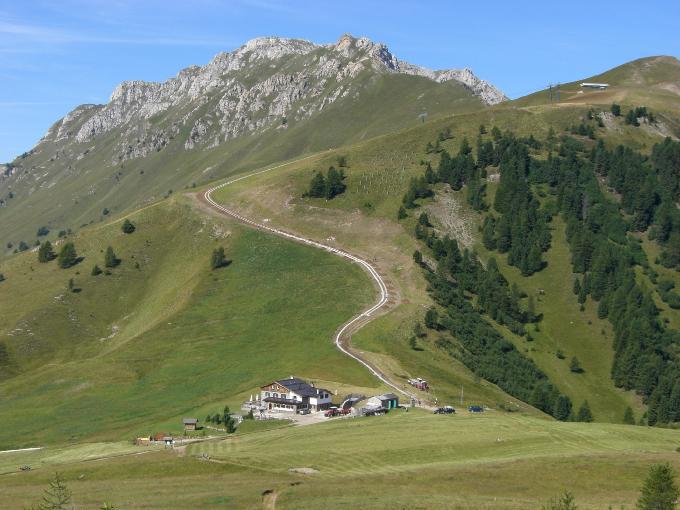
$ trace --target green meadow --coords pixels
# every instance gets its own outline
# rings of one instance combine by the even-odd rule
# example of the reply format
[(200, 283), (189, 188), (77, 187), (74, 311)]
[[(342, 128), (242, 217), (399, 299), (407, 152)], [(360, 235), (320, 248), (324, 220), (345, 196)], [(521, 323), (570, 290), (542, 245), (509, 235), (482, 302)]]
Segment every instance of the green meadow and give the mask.
[[(131, 235), (121, 234), (119, 222), (82, 233), (72, 239), (84, 260), (69, 270), (58, 269), (56, 261), (39, 265), (35, 253), (25, 253), (1, 264), (6, 278), (0, 296), (3, 329), (16, 375), (0, 383), (0, 418), (7, 426), (0, 442), (1, 449), (98, 439), (120, 439), (158, 431), (179, 431), (183, 415), (203, 417), (221, 411), (225, 403), (235, 408), (264, 382), (293, 374), (317, 381), (330, 381), (339, 394), (354, 387), (376, 387), (375, 381), (365, 369), (339, 352), (331, 341), (335, 328), (374, 300), (374, 289), (362, 270), (339, 257), (242, 227), (232, 222), (196, 215), (186, 203), (157, 205), (131, 217), (138, 229)], [(90, 276), (90, 269), (96, 261), (103, 268), (102, 251), (111, 243), (122, 263), (107, 275)], [(223, 245), (231, 264), (211, 272), (209, 265), (211, 249)], [(68, 292), (68, 278), (73, 278), (80, 292)]]
[[(288, 427), (195, 444), (178, 451), (112, 446), (109, 454), (97, 445), (87, 445), (13, 456), (12, 463), (33, 463), (35, 470), (0, 476), (0, 507), (13, 508), (36, 502), (56, 469), (63, 475), (78, 508), (96, 509), (106, 500), (120, 508), (264, 508), (274, 499), (278, 509), (337, 508), (390, 508), (538, 509), (551, 497), (567, 489), (574, 493), (579, 509), (632, 508), (649, 465), (664, 460), (680, 467), (678, 431), (621, 425), (566, 423), (492, 411), (474, 416), (460, 410), (456, 416), (439, 416), (413, 410), (395, 411), (383, 417), (336, 419), (309, 427)], [(0, 466), (4, 468), (7, 463), (0, 453)], [(272, 491), (265, 499), (261, 494)]]

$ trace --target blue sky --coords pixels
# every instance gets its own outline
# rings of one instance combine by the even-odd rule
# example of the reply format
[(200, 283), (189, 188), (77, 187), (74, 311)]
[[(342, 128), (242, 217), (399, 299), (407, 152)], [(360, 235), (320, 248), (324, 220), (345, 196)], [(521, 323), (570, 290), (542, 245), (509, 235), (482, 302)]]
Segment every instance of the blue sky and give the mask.
[(586, 77), (638, 57), (660, 54), (680, 56), (680, 4), (677, 0), (536, 2), (524, 1), (363, 1), (191, 0), (178, 1), (110, 0), (62, 0), (56, 1), (0, 0), (0, 161), (7, 161), (33, 146), (51, 124), (80, 103), (105, 103), (116, 84), (126, 79), (165, 80), (190, 64), (206, 64), (217, 52), (234, 49), (252, 37), (271, 35), (305, 38), (320, 43), (334, 42), (346, 32), (384, 42), (398, 58), (436, 69), (471, 67), (477, 75), (495, 84), (513, 98), (544, 87), (548, 82), (567, 81)]

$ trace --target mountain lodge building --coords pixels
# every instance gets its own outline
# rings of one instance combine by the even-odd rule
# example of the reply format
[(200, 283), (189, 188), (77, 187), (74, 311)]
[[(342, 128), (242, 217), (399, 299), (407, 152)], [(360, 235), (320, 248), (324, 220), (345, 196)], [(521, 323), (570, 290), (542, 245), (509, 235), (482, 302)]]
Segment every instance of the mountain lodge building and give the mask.
[(312, 411), (320, 411), (326, 409), (331, 405), (332, 399), (332, 395), (328, 390), (321, 388), (317, 388), (301, 379), (292, 377), (273, 382), (261, 387), (260, 401), (265, 405), (267, 410), (272, 411), (280, 411), (297, 413), (300, 409), (309, 409)]

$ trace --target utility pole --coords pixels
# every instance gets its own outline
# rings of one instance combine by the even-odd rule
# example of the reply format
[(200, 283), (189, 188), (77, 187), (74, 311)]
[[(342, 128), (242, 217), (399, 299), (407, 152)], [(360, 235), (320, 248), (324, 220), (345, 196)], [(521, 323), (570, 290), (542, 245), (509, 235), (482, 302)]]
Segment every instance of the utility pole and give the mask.
[(461, 386), (460, 404), (462, 406), (463, 406), (464, 398), (464, 388), (462, 384)]

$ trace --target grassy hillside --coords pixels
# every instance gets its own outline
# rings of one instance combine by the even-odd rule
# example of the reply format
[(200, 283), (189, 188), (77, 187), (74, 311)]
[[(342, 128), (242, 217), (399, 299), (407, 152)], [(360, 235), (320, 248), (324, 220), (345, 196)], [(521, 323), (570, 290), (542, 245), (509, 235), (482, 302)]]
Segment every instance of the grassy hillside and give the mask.
[[(284, 129), (272, 128), (225, 142), (214, 148), (201, 147), (185, 151), (184, 143), (190, 127), (184, 126), (181, 133), (162, 150), (149, 152), (148, 156), (112, 164), (117, 145), (127, 128), (121, 127), (91, 141), (77, 144), (72, 148), (64, 149), (61, 141), (41, 143), (37, 151), (15, 161), (16, 173), (11, 177), (0, 176), (0, 198), (6, 202), (0, 209), (0, 250), (8, 255), (7, 243), (13, 243), (15, 249), (21, 240), (31, 244), (35, 241), (37, 228), (47, 225), (52, 231), (51, 238), (60, 230), (69, 228), (76, 230), (85, 225), (106, 220), (102, 212), (105, 208), (113, 215), (133, 210), (173, 192), (260, 166), (395, 131), (420, 123), (419, 114), (429, 112), (431, 118), (483, 108), (482, 104), (461, 85), (453, 82), (439, 84), (422, 77), (399, 75), (381, 75), (365, 72), (355, 79), (356, 93), (301, 121), (290, 120)], [(167, 127), (171, 121), (162, 116), (152, 121), (155, 129)], [(208, 97), (211, 105), (220, 98)]]
[[(275, 492), (277, 508), (377, 508), (412, 507), (432, 509), (459, 507), (474, 509), (515, 509), (538, 508), (549, 498), (569, 488), (575, 495), (578, 508), (592, 509), (632, 507), (649, 464), (666, 460), (679, 466), (676, 450), (678, 439), (675, 431), (599, 424), (565, 424), (551, 421), (489, 413), (484, 415), (438, 416), (415, 411), (400, 411), (383, 417), (333, 421), (311, 427), (288, 428), (190, 446), (178, 456), (168, 450), (121, 457), (124, 453), (145, 453), (144, 449), (93, 444), (48, 451), (0, 455), (1, 472), (26, 463), (33, 465), (35, 471), (0, 477), (0, 506), (12, 508), (36, 502), (54, 470), (62, 472), (79, 508), (99, 508), (105, 500), (121, 507), (149, 508), (261, 508), (263, 490)], [(288, 471), (292, 468), (311, 468), (317, 471), (307, 475)], [(200, 460), (206, 453), (212, 462)], [(103, 459), (96, 462), (82, 462), (87, 459)]]
[[(184, 414), (202, 417), (228, 403), (235, 407), (265, 381), (293, 374), (328, 383), (330, 390), (347, 391), (344, 385), (375, 386), (375, 381), (366, 370), (337, 351), (331, 341), (333, 330), (374, 298), (374, 291), (363, 271), (330, 254), (268, 236), (232, 223), (198, 215), (182, 200), (158, 205), (131, 216), (138, 229), (131, 235), (122, 234), (119, 222), (84, 231), (72, 238), (84, 261), (69, 270), (58, 269), (55, 262), (39, 264), (34, 253), (25, 253), (2, 263), (0, 270), (5, 276), (0, 295), (2, 341), (8, 345), (13, 376), (0, 383), (0, 417), (8, 427), (0, 442), (2, 448), (58, 443), (94, 437), (112, 439), (155, 430), (177, 430)], [(103, 267), (103, 251), (110, 243), (123, 262), (108, 275), (90, 276), (90, 268), (96, 263)], [(209, 269), (210, 253), (215, 246), (224, 246), (232, 264), (215, 272)], [(68, 278), (73, 278), (79, 293), (68, 292)]]
[[(400, 305), (390, 316), (380, 319), (356, 335), (356, 345), (373, 353), (374, 359), (398, 378), (421, 376), (433, 381), (442, 400), (455, 401), (463, 384), (471, 397), (492, 405), (504, 400), (500, 395), (486, 392), (474, 377), (445, 358), (435, 361), (438, 350), (434, 346), (437, 336), (431, 333), (420, 345), (425, 351), (413, 351), (407, 344), (413, 325), (422, 318), (429, 301), (422, 277), (409, 256), (417, 246), (411, 233), (415, 223), (414, 216), (405, 220), (397, 227), (396, 214), (411, 177), (423, 174), (422, 160), (430, 160), (435, 167), (440, 157), (425, 154), (424, 147), (447, 128), (454, 134), (453, 139), (442, 142), (442, 146), (455, 153), (463, 137), (474, 143), (481, 124), (515, 132), (519, 136), (533, 135), (544, 140), (551, 126), (559, 136), (572, 125), (580, 123), (591, 106), (575, 102), (570, 108), (548, 108), (518, 107), (513, 104), (437, 120), (401, 132), (345, 147), (241, 182), (221, 191), (217, 198), (257, 218), (263, 219), (361, 253), (374, 261), (396, 289)], [(610, 375), (612, 356), (612, 330), (608, 323), (597, 318), (596, 305), (589, 302), (582, 313), (573, 293), (569, 249), (564, 238), (564, 226), (557, 220), (553, 226), (553, 247), (548, 253), (548, 267), (530, 278), (523, 277), (496, 255), (507, 278), (536, 299), (537, 311), (545, 316), (538, 332), (532, 332), (534, 343), (516, 338), (505, 329), (505, 334), (542, 369), (577, 406), (587, 399), (597, 420), (619, 422), (627, 405), (631, 406), (639, 417), (645, 409), (637, 398), (614, 387)], [(481, 215), (467, 207), (464, 192), (440, 194), (433, 203), (423, 205), (437, 221), (439, 230), (455, 237), (465, 245), (477, 249), (484, 258), (489, 256), (480, 244), (477, 228), (481, 223)], [(315, 172), (336, 164), (338, 155), (346, 156), (349, 166), (345, 171), (347, 191), (330, 201), (300, 198)], [(624, 143), (645, 150), (660, 140), (660, 134), (621, 124), (620, 129), (599, 128), (596, 134), (610, 144)], [(569, 372), (569, 359), (574, 355), (586, 366), (582, 375)], [(490, 183), (488, 193), (492, 202), (495, 184)], [(557, 358), (558, 349), (567, 361)], [(674, 317), (677, 311), (665, 312)], [(546, 293), (539, 297), (538, 288)]]
[[(671, 56), (654, 56), (639, 59), (626, 63), (600, 74), (560, 85), (560, 104), (601, 104), (608, 105), (615, 102), (627, 105), (644, 105), (656, 110), (680, 112), (680, 89), (677, 84), (680, 79), (680, 60)], [(549, 91), (539, 91), (512, 102), (518, 106), (537, 106), (549, 103)], [(607, 83), (611, 86), (606, 90), (580, 89), (581, 82)]]

